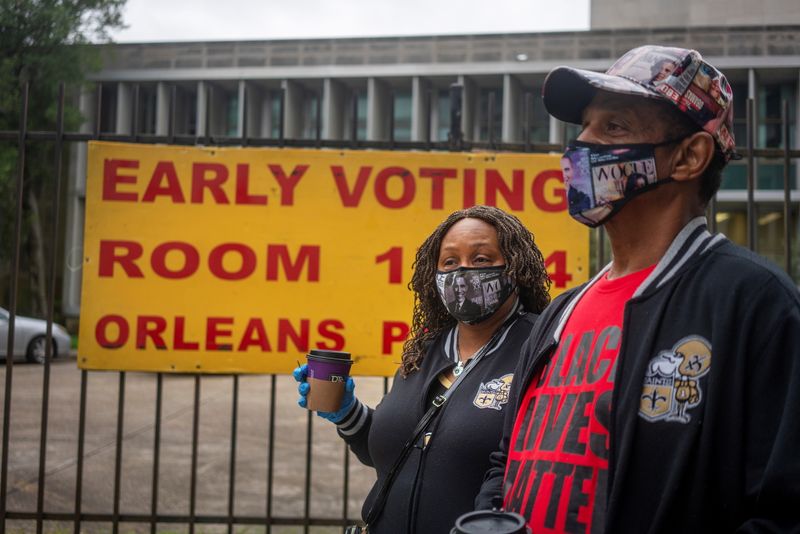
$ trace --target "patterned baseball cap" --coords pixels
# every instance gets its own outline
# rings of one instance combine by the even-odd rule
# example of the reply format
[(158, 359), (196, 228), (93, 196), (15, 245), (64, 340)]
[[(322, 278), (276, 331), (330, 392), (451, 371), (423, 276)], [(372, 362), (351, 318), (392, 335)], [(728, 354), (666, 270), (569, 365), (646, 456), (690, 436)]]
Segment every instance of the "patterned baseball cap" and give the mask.
[(732, 126), (733, 114), (733, 94), (729, 83), (722, 73), (703, 59), (700, 53), (695, 50), (651, 45), (646, 45), (629, 51), (619, 59), (604, 73), (566, 67), (557, 67), (548, 74), (543, 87), (543, 99), (548, 112), (560, 120), (581, 125), (583, 111), (598, 90), (627, 95), (631, 95), (668, 101), (685, 114), (703, 130), (711, 134), (727, 159), (737, 158)]

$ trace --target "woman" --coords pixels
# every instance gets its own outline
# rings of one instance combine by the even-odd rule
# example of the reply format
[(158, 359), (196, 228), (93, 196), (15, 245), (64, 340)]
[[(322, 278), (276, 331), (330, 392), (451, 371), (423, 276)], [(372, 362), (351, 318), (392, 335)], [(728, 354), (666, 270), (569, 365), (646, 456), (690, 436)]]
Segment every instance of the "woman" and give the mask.
[[(488, 455), (497, 447), (515, 364), (536, 316), (549, 303), (549, 283), (542, 256), (529, 232), (517, 218), (493, 207), (477, 206), (452, 213), (424, 242), (417, 252), (411, 284), (415, 300), (411, 333), (404, 345), (402, 361), (390, 391), (373, 411), (353, 396), (354, 383), (349, 380), (340, 411), (318, 414), (336, 423), (339, 434), (361, 461), (377, 469), (378, 479), (361, 509), (365, 520), (388, 473), (418, 423), (437, 396), (443, 394), (477, 355), (476, 364), (464, 377), (427, 431), (398, 471), (379, 516), (368, 526), (371, 534), (449, 532), (458, 516), (473, 509), (473, 502), (488, 466)], [(304, 366), (295, 370), (303, 407), (308, 390)]]

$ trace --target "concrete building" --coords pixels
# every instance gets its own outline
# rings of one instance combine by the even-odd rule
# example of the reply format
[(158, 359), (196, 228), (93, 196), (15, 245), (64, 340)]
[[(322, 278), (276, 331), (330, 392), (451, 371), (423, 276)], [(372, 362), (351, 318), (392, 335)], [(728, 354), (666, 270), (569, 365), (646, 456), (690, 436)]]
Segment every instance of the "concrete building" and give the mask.
[[(170, 109), (174, 109), (174, 132), (179, 135), (303, 139), (316, 139), (318, 118), (322, 140), (358, 140), (445, 141), (450, 127), (450, 84), (464, 85), (461, 127), (466, 140), (488, 141), (491, 127), (496, 141), (521, 142), (527, 135), (533, 143), (560, 143), (577, 135), (577, 128), (548, 117), (538, 96), (547, 71), (564, 64), (603, 71), (628, 49), (650, 42), (697, 49), (728, 76), (735, 93), (735, 134), (740, 147), (746, 142), (746, 98), (755, 99), (753, 131), (756, 148), (797, 147), (800, 73), (800, 6), (796, 0), (768, 0), (750, 8), (750, 4), (718, 0), (709, 0), (702, 9), (688, 0), (654, 0), (643, 3), (626, 0), (595, 0), (592, 5), (592, 31), (549, 33), (264, 41), (123, 44), (106, 47), (104, 68), (93, 77), (102, 93), (99, 122), (104, 133), (167, 135)], [(779, 262), (783, 262), (783, 164), (776, 150), (775, 157), (758, 157), (755, 162), (757, 185), (757, 251)], [(76, 316), (79, 307), (86, 147), (78, 147), (72, 161), (72, 181), (69, 194), (64, 300), (64, 313)], [(736, 162), (728, 167), (717, 204), (716, 227), (737, 241), (746, 241), (746, 162)], [(798, 172), (796, 162), (791, 162), (793, 250), (798, 251)], [(726, 20), (715, 21), (709, 10), (712, 5), (727, 13), (733, 23), (750, 20), (750, 10), (759, 9), (758, 25), (728, 26)], [(81, 96), (81, 107), (87, 118), (86, 131), (93, 130), (96, 96), (90, 91)], [(781, 102), (789, 101), (790, 139), (782, 139)], [(528, 132), (523, 132), (525, 102), (532, 102)], [(629, 29), (608, 29), (620, 21)], [(653, 13), (669, 13), (669, 17), (654, 17)], [(279, 127), (283, 99), (283, 130)], [(613, 17), (624, 11), (625, 19)]]

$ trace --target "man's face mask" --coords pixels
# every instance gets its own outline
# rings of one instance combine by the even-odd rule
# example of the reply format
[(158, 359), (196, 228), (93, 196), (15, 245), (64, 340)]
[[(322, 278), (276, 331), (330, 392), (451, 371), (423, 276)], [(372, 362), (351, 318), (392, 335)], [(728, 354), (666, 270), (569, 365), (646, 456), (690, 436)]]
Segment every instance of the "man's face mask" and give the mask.
[(437, 271), (436, 278), (436, 283), (439, 294), (448, 312), (459, 321), (468, 324), (477, 324), (491, 317), (506, 300), (514, 290), (515, 284), (505, 273), (506, 266), (495, 266), (491, 267), (471, 268), (462, 267), (451, 271)]
[(567, 195), (569, 212), (574, 219), (590, 227), (595, 227), (605, 223), (614, 215), (633, 197), (666, 182), (673, 181), (671, 177), (658, 180), (654, 152), (657, 146), (678, 143), (679, 139), (655, 144), (598, 144), (574, 141), (569, 144), (562, 158), (562, 168)]

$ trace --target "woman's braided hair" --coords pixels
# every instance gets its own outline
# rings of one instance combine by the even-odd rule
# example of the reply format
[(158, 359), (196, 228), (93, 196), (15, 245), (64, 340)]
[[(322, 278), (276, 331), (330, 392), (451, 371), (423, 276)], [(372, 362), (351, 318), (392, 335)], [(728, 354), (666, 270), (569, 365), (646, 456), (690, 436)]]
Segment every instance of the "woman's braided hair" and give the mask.
[(468, 218), (480, 219), (496, 228), (500, 250), (505, 261), (507, 275), (516, 282), (520, 301), (528, 312), (540, 313), (549, 302), (550, 281), (545, 268), (543, 256), (534, 241), (534, 237), (518, 218), (497, 208), (488, 206), (475, 206), (452, 213), (423, 243), (418, 250), (413, 266), (414, 271), (409, 287), (414, 293), (414, 308), (410, 334), (403, 346), (402, 373), (404, 377), (419, 368), (428, 344), (441, 332), (455, 325), (456, 321), (448, 312), (439, 295), (435, 279), (442, 240), (452, 226), (459, 221)]

